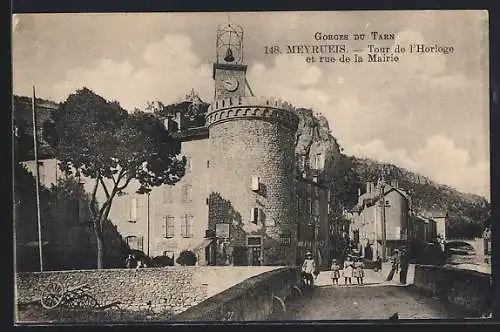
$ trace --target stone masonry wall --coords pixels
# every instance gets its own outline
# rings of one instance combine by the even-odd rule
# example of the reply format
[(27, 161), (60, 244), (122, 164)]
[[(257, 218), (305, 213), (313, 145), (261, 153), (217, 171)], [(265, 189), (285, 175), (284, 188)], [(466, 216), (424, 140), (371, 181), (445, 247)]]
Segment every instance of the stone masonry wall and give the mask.
[[(270, 265), (274, 264), (289, 265), (294, 265), (296, 252), (293, 245), (288, 246), (280, 246), (280, 234), (290, 235), (292, 244), (296, 242), (295, 212), (296, 206), (294, 183), (294, 146), (295, 134), (293, 130), (283, 127), (280, 123), (257, 118), (240, 118), (213, 124), (210, 128), (210, 186), (211, 192), (220, 195), (220, 199), (230, 203), (233, 217), (229, 220), (237, 230), (233, 233), (232, 246), (244, 246), (246, 235), (263, 235), (263, 265)], [(252, 208), (259, 208), (263, 212), (261, 218), (257, 224), (250, 223), (250, 212)], [(260, 188), (258, 192), (251, 191), (251, 176), (259, 176)], [(217, 220), (211, 220), (208, 225), (221, 222)], [(212, 217), (218, 214), (212, 213)]]
[(170, 267), (169, 268), (123, 269), (87, 270), (27, 273), (19, 273), (16, 278), (17, 298), (18, 303), (25, 303), (33, 301), (40, 297), (45, 284), (55, 281), (60, 282), (65, 288), (74, 287), (86, 283), (91, 287), (88, 294), (94, 297), (101, 306), (117, 301), (121, 302), (120, 307), (126, 310), (136, 310), (150, 308), (156, 312), (169, 312), (178, 313), (204, 300), (207, 296), (207, 285), (197, 282), (193, 282), (193, 278), (197, 272), (198, 267)]
[(439, 297), (444, 300), (461, 306), (467, 310), (479, 315), (491, 312), (493, 297), (491, 275), (474, 271), (457, 269), (450, 267), (444, 267), (425, 265), (415, 265), (414, 286), (418, 289), (425, 292)]
[(271, 315), (275, 314), (279, 312), (283, 313), (283, 309), (281, 305), (280, 300), (286, 305), (287, 300), (293, 295), (293, 287), (299, 283), (300, 277), (300, 272), (298, 267), (283, 267), (267, 272), (258, 275), (248, 279), (230, 288), (171, 318), (172, 321), (184, 321), (188, 322), (205, 321), (263, 321), (269, 319)]

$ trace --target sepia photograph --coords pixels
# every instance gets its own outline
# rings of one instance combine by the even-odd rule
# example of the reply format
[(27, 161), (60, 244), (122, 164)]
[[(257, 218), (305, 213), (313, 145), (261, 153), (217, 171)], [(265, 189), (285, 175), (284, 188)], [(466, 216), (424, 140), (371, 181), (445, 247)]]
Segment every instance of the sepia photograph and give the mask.
[(66, 13), (12, 14), (12, 156), (14, 325), (163, 323), (167, 324), (217, 322), (397, 321), (491, 319), (494, 302), (491, 261), (489, 19), (487, 10), (418, 10), (410, 11), (341, 11)]

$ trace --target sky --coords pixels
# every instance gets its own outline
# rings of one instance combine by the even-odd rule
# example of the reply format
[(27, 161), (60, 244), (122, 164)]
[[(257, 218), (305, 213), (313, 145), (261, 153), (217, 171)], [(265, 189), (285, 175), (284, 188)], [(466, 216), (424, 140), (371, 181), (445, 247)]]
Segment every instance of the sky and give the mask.
[[(63, 102), (70, 93), (84, 86), (109, 100), (117, 100), (125, 109), (143, 108), (148, 101), (159, 100), (167, 104), (179, 101), (193, 88), (208, 103), (213, 97), (212, 65), (215, 60), (217, 25), (229, 22), (243, 26), (244, 63), (248, 65), (247, 78), (254, 94), (287, 100), (297, 107), (311, 108), (327, 118), (332, 132), (347, 154), (393, 163), (465, 192), (477, 194), (490, 199), (488, 15), (486, 11), (351, 11), (331, 12), (178, 13), (20, 14), (13, 17), (12, 37), (13, 94), (31, 96), (32, 85), (36, 85), (37, 97)], [(358, 48), (365, 59), (364, 63), (307, 63), (305, 54), (265, 54), (264, 48), (277, 45), (285, 52), (286, 45), (345, 44), (349, 53)], [(411, 42), (454, 47), (452, 54), (402, 54), (398, 62), (382, 63), (367, 63), (368, 44), (393, 48), (397, 44), (408, 47)], [(316, 32), (324, 34), (349, 34), (348, 41), (318, 41), (313, 38)], [(395, 34), (395, 40), (371, 40), (371, 31)], [(353, 33), (366, 33), (365, 41), (353, 40)]]

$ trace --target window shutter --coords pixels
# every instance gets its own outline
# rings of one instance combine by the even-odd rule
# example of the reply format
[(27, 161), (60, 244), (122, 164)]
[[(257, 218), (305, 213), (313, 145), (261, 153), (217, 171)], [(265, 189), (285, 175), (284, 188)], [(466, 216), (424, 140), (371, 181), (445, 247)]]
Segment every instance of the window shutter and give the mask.
[(258, 191), (259, 189), (259, 184), (260, 180), (258, 176), (252, 176), (251, 179), (251, 190), (254, 191)]
[(168, 216), (165, 216), (162, 223), (160, 223), (160, 235), (161, 233), (164, 237), (168, 237), (167, 228), (168, 220)]
[(187, 227), (186, 220), (187, 222), (187, 217), (186, 215), (182, 217), (181, 222), (181, 236), (186, 237), (187, 237), (187, 229), (186, 225)]
[(138, 203), (137, 198), (133, 197), (132, 199), (131, 197), (130, 212), (130, 220), (135, 221), (137, 221), (137, 217)]
[(251, 214), (250, 218), (252, 223), (257, 224), (258, 224), (259, 221), (261, 221), (262, 214), (259, 208), (252, 208), (250, 212), (251, 212)]

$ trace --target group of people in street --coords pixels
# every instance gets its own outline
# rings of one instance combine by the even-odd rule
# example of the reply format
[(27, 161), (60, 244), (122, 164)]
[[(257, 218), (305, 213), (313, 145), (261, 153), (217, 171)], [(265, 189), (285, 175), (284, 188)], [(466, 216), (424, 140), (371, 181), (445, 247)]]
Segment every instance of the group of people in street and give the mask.
[(339, 280), (342, 276), (344, 279), (344, 285), (353, 285), (353, 278), (355, 278), (358, 285), (363, 285), (364, 281), (364, 264), (362, 258), (349, 258), (344, 262), (343, 266), (335, 259), (332, 260), (331, 269), (330, 267), (331, 273), (332, 284), (339, 285)]
[[(333, 285), (339, 285), (339, 279), (340, 281), (343, 277), (344, 285), (364, 285), (365, 270), (365, 265), (362, 257), (348, 256), (343, 263), (339, 260), (333, 258), (330, 269), (330, 276)], [(391, 269), (385, 281), (391, 281), (399, 271), (400, 282), (405, 285), (409, 266), (409, 258), (407, 250), (404, 248), (400, 250), (396, 248), (390, 259), (391, 265)], [(312, 286), (319, 273), (314, 260), (312, 252), (308, 251), (306, 255), (302, 268), (302, 279), (306, 285)], [(381, 267), (381, 259), (377, 257), (376, 271), (382, 272)]]
[(391, 263), (391, 269), (385, 281), (392, 281), (395, 274), (399, 272), (400, 280), (401, 284), (406, 284), (407, 275), (408, 271), (409, 263), (409, 257), (406, 249), (398, 250), (400, 249), (395, 249), (393, 254), (390, 259)]

